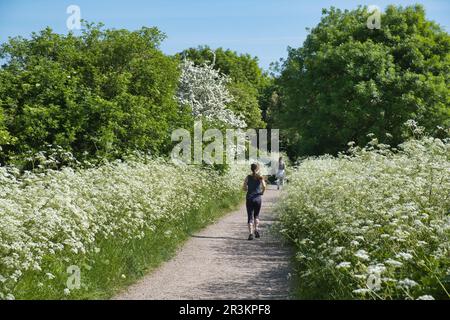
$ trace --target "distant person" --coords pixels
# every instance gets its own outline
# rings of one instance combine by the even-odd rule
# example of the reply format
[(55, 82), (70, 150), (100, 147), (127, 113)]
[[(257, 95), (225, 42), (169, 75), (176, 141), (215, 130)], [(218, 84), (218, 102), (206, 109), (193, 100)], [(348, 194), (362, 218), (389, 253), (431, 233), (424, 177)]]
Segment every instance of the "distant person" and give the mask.
[(259, 215), (262, 203), (262, 196), (266, 189), (266, 184), (264, 178), (260, 175), (259, 170), (259, 165), (254, 163), (251, 167), (252, 174), (247, 176), (244, 181), (243, 187), (244, 191), (247, 191), (246, 200), (246, 206), (248, 217), (248, 225), (249, 235), (248, 240), (253, 240), (255, 236), (255, 238), (260, 238), (259, 225)]
[(282, 157), (280, 157), (278, 163), (278, 168), (276, 176), (277, 180), (277, 188), (279, 191), (280, 187), (280, 186), (284, 185), (285, 172), (285, 168), (286, 166), (284, 162)]

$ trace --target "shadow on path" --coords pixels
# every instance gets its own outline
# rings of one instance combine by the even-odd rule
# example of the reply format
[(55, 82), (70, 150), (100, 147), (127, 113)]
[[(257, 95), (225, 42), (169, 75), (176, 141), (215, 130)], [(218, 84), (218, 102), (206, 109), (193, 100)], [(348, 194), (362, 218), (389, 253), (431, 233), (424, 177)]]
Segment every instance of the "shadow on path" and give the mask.
[(248, 235), (246, 210), (244, 204), (239, 210), (229, 214), (212, 225), (192, 236), (174, 258), (116, 297), (116, 299), (259, 299), (291, 299), (290, 279), (292, 250), (273, 229), (277, 219), (273, 211), (273, 207), (280, 193), (270, 188), (263, 197), (263, 205), (260, 216), (261, 220), (260, 228), (262, 237), (251, 241), (247, 240)]

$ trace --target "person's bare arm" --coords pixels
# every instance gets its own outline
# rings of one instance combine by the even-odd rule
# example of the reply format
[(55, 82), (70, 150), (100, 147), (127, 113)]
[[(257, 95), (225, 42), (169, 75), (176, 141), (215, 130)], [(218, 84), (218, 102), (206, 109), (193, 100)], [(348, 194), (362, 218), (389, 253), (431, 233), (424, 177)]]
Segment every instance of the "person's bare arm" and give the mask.
[(262, 193), (265, 193), (266, 189), (266, 182), (264, 178), (262, 180)]
[(246, 177), (243, 184), (243, 190), (246, 191), (248, 190), (248, 177)]

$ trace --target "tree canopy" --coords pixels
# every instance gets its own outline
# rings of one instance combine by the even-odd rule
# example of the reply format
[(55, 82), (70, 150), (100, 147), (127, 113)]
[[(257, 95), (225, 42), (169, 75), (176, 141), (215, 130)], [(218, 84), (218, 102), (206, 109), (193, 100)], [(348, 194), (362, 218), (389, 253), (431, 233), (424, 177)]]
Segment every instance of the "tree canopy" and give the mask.
[(438, 125), (450, 125), (449, 93), (450, 37), (439, 25), (426, 19), (424, 8), (418, 5), (406, 7), (389, 6), (381, 16), (381, 29), (369, 29), (366, 25), (370, 14), (365, 6), (351, 11), (333, 8), (324, 11), (320, 23), (312, 30), (301, 48), (289, 48), (288, 57), (281, 67), (281, 77), (276, 81), (282, 103), (276, 104), (277, 110), (270, 110), (276, 115), (275, 125), (286, 129), (292, 155), (313, 155), (338, 152), (345, 149), (348, 142), (353, 141), (363, 146), (368, 140), (367, 134), (373, 133), (381, 140), (395, 145), (402, 141), (402, 124), (412, 118), (431, 131)]
[(0, 70), (0, 136), (3, 161), (10, 155), (41, 151), (46, 145), (58, 145), (79, 156), (83, 154), (112, 156), (132, 150), (149, 150), (156, 154), (166, 152), (170, 141), (170, 132), (175, 128), (182, 126), (189, 117), (188, 112), (181, 114), (175, 99), (179, 76), (178, 60), (162, 53), (158, 46), (166, 36), (156, 28), (143, 28), (136, 31), (105, 29), (100, 25), (85, 23), (81, 36), (55, 34), (48, 28), (38, 33), (33, 33), (30, 39), (20, 37), (12, 38), (0, 47), (0, 56), (8, 61)]
[(177, 94), (177, 98), (181, 108), (189, 108), (195, 120), (206, 120), (211, 125), (217, 124), (219, 127), (238, 128), (246, 128), (246, 123), (237, 116), (229, 109), (228, 105), (233, 101), (233, 97), (227, 88), (227, 84), (230, 80), (229, 77), (214, 69), (212, 65), (206, 63), (201, 66), (197, 66), (190, 60), (184, 60), (181, 65), (181, 74)]
[(229, 90), (234, 98), (228, 106), (234, 112), (242, 116), (249, 127), (254, 128), (264, 127), (266, 123), (262, 122), (260, 104), (261, 104), (262, 92), (270, 80), (268, 76), (261, 69), (258, 64), (258, 59), (247, 54), (239, 54), (234, 51), (221, 48), (213, 50), (207, 46), (199, 46), (201, 47), (188, 49), (177, 55), (181, 59), (187, 58), (192, 61), (197, 65), (202, 65), (206, 63), (212, 64), (215, 69), (228, 76), (231, 80), (228, 84)]
[(426, 19), (424, 8), (420, 5), (405, 7), (389, 6), (381, 16), (381, 29), (369, 29), (367, 23), (370, 14), (365, 6), (354, 10), (324, 9), (320, 23), (312, 29), (302, 47), (288, 49), (288, 58), (280, 65), (275, 75), (270, 76), (260, 68), (256, 57), (220, 48), (213, 50), (206, 46), (188, 49), (174, 56), (167, 56), (158, 48), (166, 36), (156, 28), (144, 27), (136, 31), (104, 29), (102, 25), (84, 23), (81, 36), (56, 34), (48, 28), (28, 38), (15, 37), (0, 46), (0, 57), (7, 62), (0, 68), (0, 162), (5, 163), (16, 155), (26, 155), (57, 145), (81, 158), (99, 155), (114, 158), (135, 150), (148, 151), (158, 155), (168, 154), (173, 144), (170, 139), (173, 129), (191, 127), (197, 112), (238, 127), (244, 123), (253, 128), (280, 128), (284, 146), (292, 156), (334, 153), (345, 150), (349, 141), (364, 146), (369, 140), (368, 133), (374, 133), (381, 142), (397, 145), (404, 140), (403, 122), (412, 119), (431, 132), (439, 125), (445, 127), (450, 125), (449, 84), (450, 58), (450, 36), (439, 25)]

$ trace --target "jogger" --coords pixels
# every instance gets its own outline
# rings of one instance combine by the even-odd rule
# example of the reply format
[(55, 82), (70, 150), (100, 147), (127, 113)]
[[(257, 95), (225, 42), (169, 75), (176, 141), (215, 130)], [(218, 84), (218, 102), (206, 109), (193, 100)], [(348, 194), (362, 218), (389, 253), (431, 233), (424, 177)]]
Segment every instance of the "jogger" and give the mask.
[(244, 181), (243, 189), (247, 191), (246, 200), (246, 206), (248, 217), (248, 225), (249, 235), (248, 240), (253, 240), (254, 237), (258, 238), (260, 237), (259, 228), (259, 215), (261, 207), (262, 201), (262, 196), (266, 188), (266, 185), (263, 177), (259, 173), (259, 166), (256, 164), (252, 164), (251, 167), (252, 174), (247, 176)]

